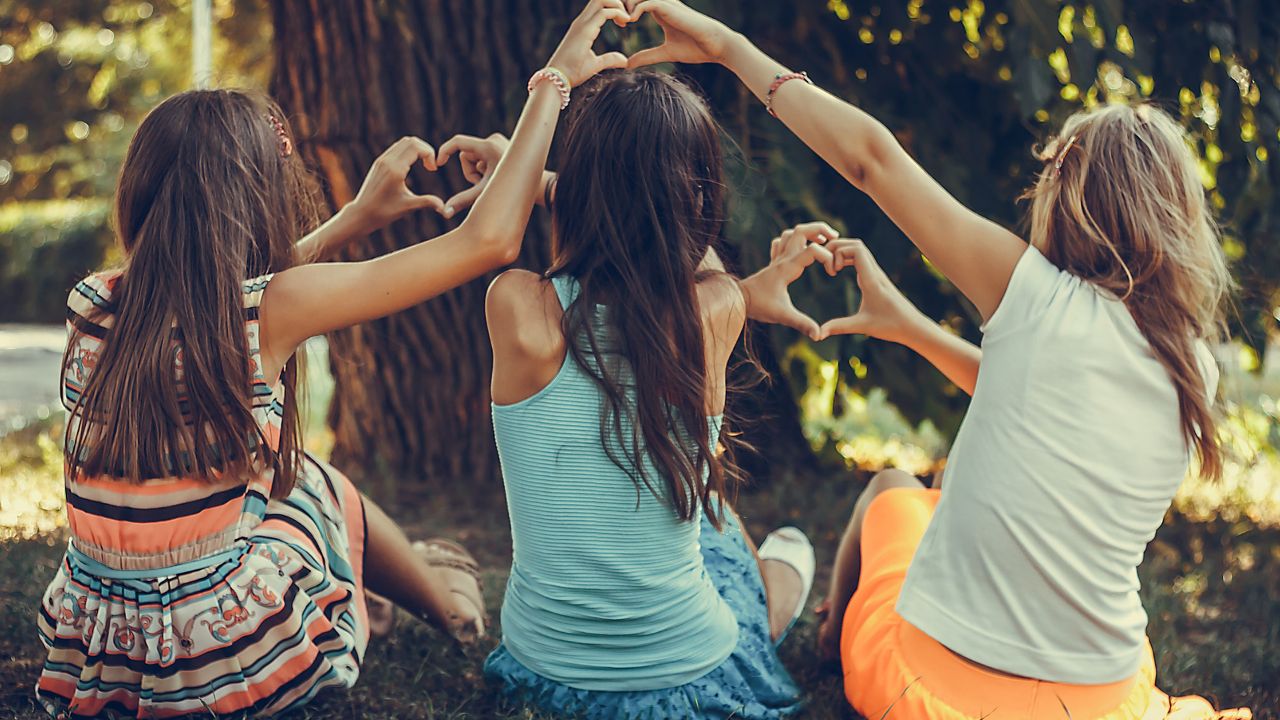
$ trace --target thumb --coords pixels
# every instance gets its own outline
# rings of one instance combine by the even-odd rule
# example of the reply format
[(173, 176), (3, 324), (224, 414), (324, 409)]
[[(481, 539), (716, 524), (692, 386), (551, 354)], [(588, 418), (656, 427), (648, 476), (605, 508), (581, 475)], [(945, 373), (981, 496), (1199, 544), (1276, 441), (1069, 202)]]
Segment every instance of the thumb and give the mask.
[(411, 209), (417, 210), (429, 208), (436, 210), (438, 212), (442, 210), (444, 206), (444, 201), (438, 196), (431, 194), (424, 195), (411, 195), (410, 202)]
[(451, 197), (444, 203), (441, 210), (443, 215), (448, 218), (465, 209), (469, 208), (476, 200), (482, 192), (484, 188), (484, 184), (478, 184), (463, 190)]
[(793, 307), (785, 309), (780, 319), (780, 323), (797, 330), (803, 333), (812, 340), (821, 340), (824, 336), (818, 323), (808, 316)]
[(649, 48), (639, 51), (627, 59), (626, 67), (631, 68), (638, 68), (670, 61), (668, 47), (665, 44), (655, 48)]
[(864, 318), (857, 314), (853, 315), (834, 319), (828, 321), (821, 326), (820, 333), (823, 338), (833, 335), (846, 334), (865, 334), (865, 325)]
[(607, 69), (624, 69), (628, 67), (629, 60), (626, 55), (620, 52), (610, 52), (595, 57), (594, 61), (596, 74)]

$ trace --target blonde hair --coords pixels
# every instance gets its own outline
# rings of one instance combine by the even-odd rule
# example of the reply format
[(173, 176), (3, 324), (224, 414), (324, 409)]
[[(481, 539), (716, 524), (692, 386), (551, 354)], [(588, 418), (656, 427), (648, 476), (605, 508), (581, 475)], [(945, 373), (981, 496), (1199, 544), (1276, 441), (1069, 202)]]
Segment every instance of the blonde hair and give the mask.
[(1184, 438), (1198, 457), (1202, 475), (1214, 478), (1221, 476), (1223, 454), (1216, 438), (1216, 422), (1196, 353), (1197, 341), (1214, 342), (1223, 336), (1223, 305), (1233, 283), (1199, 176), (1196, 156), (1181, 125), (1158, 107), (1111, 104), (1074, 114), (1038, 155), (1046, 164), (1024, 198), (1030, 200), (1030, 242), (1057, 266), (1109, 292), (1124, 302), (1177, 389)]

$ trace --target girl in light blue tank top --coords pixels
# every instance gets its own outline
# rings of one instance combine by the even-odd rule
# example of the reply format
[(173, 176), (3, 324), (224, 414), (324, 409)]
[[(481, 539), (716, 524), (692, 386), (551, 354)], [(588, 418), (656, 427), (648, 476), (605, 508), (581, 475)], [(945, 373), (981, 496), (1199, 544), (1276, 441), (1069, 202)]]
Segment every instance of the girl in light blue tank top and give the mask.
[(526, 271), (507, 271), (495, 281), (486, 306), (495, 355), (493, 420), (512, 526), (513, 561), (501, 613), (502, 642), (485, 663), (486, 675), (500, 683), (505, 696), (559, 716), (595, 718), (780, 718), (799, 709), (799, 692), (775, 653), (761, 571), (735, 516), (719, 499), (732, 475), (732, 462), (720, 454), (725, 363), (742, 328), (742, 295), (730, 280), (709, 270), (723, 215), (717, 130), (700, 98), (670, 76), (624, 71), (574, 91), (575, 105), (564, 140), (553, 211), (557, 242), (549, 281)]

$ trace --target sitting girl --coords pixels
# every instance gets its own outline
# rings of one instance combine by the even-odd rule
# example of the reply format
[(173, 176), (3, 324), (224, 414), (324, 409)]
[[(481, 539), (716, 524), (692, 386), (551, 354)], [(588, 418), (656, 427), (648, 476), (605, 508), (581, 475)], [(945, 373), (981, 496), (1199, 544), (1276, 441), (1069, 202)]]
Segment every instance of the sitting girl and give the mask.
[(1158, 690), (1136, 570), (1195, 454), (1202, 474), (1216, 476), (1222, 463), (1212, 408), (1218, 374), (1207, 344), (1217, 337), (1229, 275), (1185, 133), (1171, 117), (1151, 106), (1110, 105), (1072, 116), (1042, 154), (1045, 164), (1030, 192), (1030, 244), (962, 206), (915, 163), (884, 126), (860, 110), (814, 87), (717, 22), (673, 0), (629, 2), (634, 19), (652, 13), (666, 32), (667, 44), (632, 56), (632, 66), (668, 60), (724, 63), (796, 134), (878, 204), (975, 306), (986, 321), (981, 350), (947, 333), (909, 306), (857, 241), (831, 244), (836, 266), (855, 266), (865, 303), (857, 315), (827, 323), (821, 333), (858, 332), (906, 344), (923, 354), (973, 399), (951, 454), (941, 491), (923, 489), (912, 477), (893, 471), (879, 475), (859, 501), (838, 555), (822, 638), (839, 649), (848, 700), (866, 717), (1015, 719), (1213, 717), (1212, 707), (1199, 698), (1171, 699)]
[[(307, 338), (393, 313), (510, 262), (519, 249), (565, 93), (539, 74), (507, 154), (466, 222), (439, 238), (367, 262), (295, 265), (295, 241), (309, 221), (307, 180), (279, 108), (264, 98), (231, 91), (192, 91), (167, 100), (146, 116), (132, 142), (119, 179), (115, 222), (126, 257), (122, 269), (85, 278), (70, 295), (69, 338), (63, 370), (67, 410), (66, 490), (71, 542), (42, 603), (37, 626), (49, 653), (35, 691), (42, 705), (59, 717), (144, 716), (280, 713), (304, 703), (325, 687), (354, 684), (368, 639), (365, 586), (462, 638), (483, 633), (483, 606), (476, 592), (449, 593), (450, 574), (415, 555), (403, 533), (338, 471), (303, 454), (299, 436), (296, 349)], [(377, 159), (357, 198), (301, 244), (306, 253), (373, 231), (414, 209), (444, 206), (438, 198), (411, 194), (404, 180), (417, 161), (435, 171), (436, 152), (417, 138), (404, 138)], [(620, 3), (595, 2), (573, 25), (550, 62), (578, 83), (622, 56), (595, 57), (590, 47), (604, 21), (626, 22)]]
[[(509, 696), (558, 715), (592, 718), (775, 718), (799, 708), (798, 690), (776, 655), (775, 644), (798, 614), (813, 574), (812, 549), (796, 528), (778, 530), (760, 547), (761, 562), (724, 496), (736, 478), (730, 455), (717, 449), (733, 440), (721, 431), (726, 389), (725, 367), (749, 312), (743, 290), (751, 294), (753, 315), (797, 323), (784, 289), (817, 256), (803, 245), (740, 286), (721, 267), (712, 248), (720, 236), (724, 215), (719, 130), (699, 96), (666, 74), (628, 72), (602, 76), (576, 96), (554, 184), (552, 265), (545, 275), (511, 269), (496, 279), (487, 298), (487, 317), (494, 354), (493, 413), (512, 526), (514, 557), (502, 610), (503, 640), (484, 667)], [(441, 151), (462, 151), (464, 167), (484, 169), (501, 156), (503, 140), (497, 135), (487, 141), (457, 137)]]

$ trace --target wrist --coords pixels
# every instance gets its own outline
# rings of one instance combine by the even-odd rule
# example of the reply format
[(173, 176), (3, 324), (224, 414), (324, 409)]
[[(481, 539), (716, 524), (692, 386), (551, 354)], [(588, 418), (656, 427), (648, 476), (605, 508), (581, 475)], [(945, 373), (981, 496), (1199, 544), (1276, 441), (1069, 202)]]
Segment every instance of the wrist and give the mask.
[(737, 73), (742, 66), (745, 54), (753, 46), (743, 33), (725, 28), (726, 36), (720, 52), (718, 56), (714, 56), (712, 60)]
[(367, 235), (379, 229), (378, 223), (369, 210), (356, 200), (352, 200), (337, 211), (329, 221), (335, 232), (344, 241), (360, 236)]
[(530, 78), (527, 85), (527, 89), (531, 96), (537, 93), (539, 89), (549, 87), (553, 88), (560, 98), (560, 109), (562, 110), (568, 105), (572, 89), (577, 83), (555, 64), (554, 56), (550, 63), (545, 67), (535, 72)]
[(918, 351), (921, 345), (927, 341), (932, 333), (944, 332), (936, 323), (921, 312), (918, 308), (912, 307), (907, 312), (899, 326), (901, 328), (895, 341), (913, 350)]
[(737, 280), (740, 291), (743, 295), (746, 315), (748, 319), (759, 321), (764, 320), (759, 316), (758, 309), (753, 301), (753, 297), (755, 294), (762, 275), (769, 268), (765, 268), (745, 278), (738, 278)]

